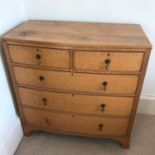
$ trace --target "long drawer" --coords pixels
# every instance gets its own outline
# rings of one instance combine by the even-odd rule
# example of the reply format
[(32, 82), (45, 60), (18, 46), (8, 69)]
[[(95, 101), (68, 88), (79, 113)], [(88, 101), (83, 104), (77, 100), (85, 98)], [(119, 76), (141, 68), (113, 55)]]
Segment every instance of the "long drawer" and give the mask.
[(67, 50), (54, 49), (46, 48), (41, 48), (31, 47), (23, 46), (11, 45), (10, 44), (9, 49), (11, 60), (12, 62), (17, 63), (29, 65), (38, 66), (46, 67), (59, 68), (64, 68), (66, 69), (70, 67), (70, 60), (69, 51)]
[(80, 70), (86, 70), (97, 71), (101, 72), (108, 71), (133, 72), (138, 72), (141, 70), (141, 66), (143, 59), (143, 55), (145, 55), (141, 52), (106, 52), (88, 51), (76, 51), (75, 54), (74, 59), (74, 63), (75, 69)]
[(110, 118), (96, 117), (91, 117), (78, 115), (74, 115), (68, 114), (47, 112), (39, 110), (29, 109), (31, 108), (24, 108), (23, 110), (26, 123), (33, 126), (44, 128), (46, 128), (50, 130), (63, 131), (69, 132), (72, 133), (91, 134), (92, 135), (111, 135), (122, 136), (126, 134), (127, 132), (128, 124), (129, 120), (127, 119), (119, 119), (113, 118), (115, 119)]
[(51, 92), (28, 89), (19, 87), (18, 89), (22, 105), (26, 105), (45, 109), (50, 110), (56, 110), (68, 112), (77, 113), (95, 114), (106, 115), (116, 115), (120, 116), (122, 115), (126, 116), (130, 115), (132, 108), (134, 98), (132, 97), (118, 97), (98, 96), (83, 95), (73, 94), (63, 93)]
[(63, 72), (53, 71), (41, 70), (26, 68), (18, 67), (14, 67), (14, 71), (16, 80), (18, 84), (23, 84), (44, 88), (49, 88), (65, 90), (81, 91), (85, 92), (104, 93), (112, 93), (131, 94), (135, 94), (138, 80), (138, 76), (136, 75), (109, 75), (93, 74), (89, 74), (75, 73), (73, 74), (69, 72)]

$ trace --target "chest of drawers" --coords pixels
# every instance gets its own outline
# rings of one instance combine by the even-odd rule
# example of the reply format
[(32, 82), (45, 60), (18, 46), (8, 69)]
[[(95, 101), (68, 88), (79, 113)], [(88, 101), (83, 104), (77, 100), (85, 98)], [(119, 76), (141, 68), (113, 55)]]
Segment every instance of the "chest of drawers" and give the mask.
[(139, 25), (121, 24), (82, 23), (78, 22), (29, 21), (28, 21), (27, 21), (6, 34), (3, 38), (3, 44), (6, 60), (10, 74), (22, 124), (25, 135), (29, 135), (33, 131), (39, 130), (85, 136), (100, 137), (111, 138), (121, 143), (124, 148), (128, 148), (130, 136), (135, 116), (141, 90), (151, 49), (151, 45)]

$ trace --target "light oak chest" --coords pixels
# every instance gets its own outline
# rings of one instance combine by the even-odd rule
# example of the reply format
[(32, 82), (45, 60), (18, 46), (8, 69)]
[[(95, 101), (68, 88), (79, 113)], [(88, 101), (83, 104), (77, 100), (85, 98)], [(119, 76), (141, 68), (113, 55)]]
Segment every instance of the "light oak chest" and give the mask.
[(78, 135), (111, 138), (121, 143), (124, 148), (128, 148), (130, 136), (135, 116), (140, 94), (151, 49), (151, 45), (139, 25), (121, 24), (82, 23), (78, 22), (27, 21), (6, 34), (3, 38), (3, 45), (8, 66), (14, 90), (23, 128), (25, 135), (29, 135), (33, 131), (39, 130)]

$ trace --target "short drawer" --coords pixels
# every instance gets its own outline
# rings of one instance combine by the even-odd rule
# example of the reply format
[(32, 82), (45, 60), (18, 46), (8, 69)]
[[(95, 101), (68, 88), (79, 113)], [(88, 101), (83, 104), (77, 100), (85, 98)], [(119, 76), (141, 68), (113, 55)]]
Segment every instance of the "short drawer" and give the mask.
[(138, 76), (134, 75), (109, 75), (89, 74), (75, 73), (73, 74), (69, 72), (65, 72), (51, 71), (41, 70), (26, 68), (18, 67), (14, 67), (14, 69), (16, 80), (18, 84), (23, 84), (44, 88), (49, 88), (74, 91), (94, 92), (95, 93), (114, 93), (131, 94), (135, 94), (136, 89), (138, 80)]
[(22, 46), (10, 45), (9, 48), (10, 55), (11, 57), (11, 61), (15, 63), (17, 63), (29, 65), (46, 67), (61, 68), (69, 68), (70, 61), (69, 52), (68, 50), (61, 50), (57, 49), (43, 48), (30, 47)]
[(130, 97), (116, 97), (98, 96), (84, 95), (74, 94), (62, 93), (43, 91), (28, 89), (19, 87), (19, 93), (22, 105), (26, 105), (51, 110), (56, 110), (68, 112), (79, 113), (95, 114), (106, 115), (122, 115), (127, 116), (131, 114), (132, 107), (134, 98)]
[(78, 133), (96, 135), (115, 135), (122, 136), (126, 134), (127, 132), (128, 124), (129, 120), (124, 118), (120, 119), (118, 118), (114, 118), (94, 117), (90, 117), (86, 116), (74, 115), (61, 113), (55, 113), (44, 111), (31, 109), (29, 108), (24, 108), (23, 110), (25, 119), (27, 124), (38, 127), (45, 128), (51, 130), (61, 131), (73, 133)]
[(74, 63), (75, 69), (80, 70), (96, 71), (101, 72), (109, 71), (114, 72), (116, 71), (121, 72), (138, 72), (141, 70), (141, 66), (143, 58), (143, 53), (141, 52), (105, 52), (81, 51), (76, 51), (75, 54), (74, 59)]

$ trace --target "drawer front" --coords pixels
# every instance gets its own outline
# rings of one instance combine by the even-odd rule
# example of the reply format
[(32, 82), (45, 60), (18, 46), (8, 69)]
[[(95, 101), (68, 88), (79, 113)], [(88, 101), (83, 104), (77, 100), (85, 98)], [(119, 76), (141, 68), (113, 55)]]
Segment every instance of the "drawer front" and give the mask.
[(26, 108), (23, 109), (25, 118), (27, 124), (35, 126), (50, 129), (48, 130), (64, 131), (72, 133), (79, 133), (97, 135), (124, 135), (127, 133), (128, 123), (128, 119), (117, 119), (98, 117), (92, 117), (76, 115), (65, 114), (55, 113), (45, 111), (37, 110)]
[(69, 52), (66, 50), (51, 49), (47, 48), (40, 48), (30, 47), (20, 46), (10, 45), (9, 48), (11, 59), (12, 62), (29, 65), (37, 66), (41, 66), (57, 68), (69, 68), (70, 60), (69, 56)]
[(19, 88), (19, 92), (22, 105), (27, 105), (40, 108), (47, 109), (58, 110), (67, 112), (80, 113), (96, 114), (105, 115), (130, 115), (132, 108), (133, 102), (133, 98), (131, 97), (117, 97), (97, 96), (83, 95), (63, 93), (49, 92), (45, 91), (41, 91), (23, 88)]
[(134, 75), (102, 75), (90, 74), (74, 73), (74, 74), (67, 72), (49, 71), (33, 69), (18, 67), (14, 67), (14, 70), (17, 83), (21, 84), (25, 84), (33, 86), (35, 86), (43, 88), (49, 88), (65, 90), (82, 91), (88, 92), (103, 93), (114, 93), (131, 94), (135, 94), (138, 78), (138, 76)]
[(74, 63), (75, 69), (81, 70), (85, 70), (100, 71), (100, 72), (107, 71), (123, 71), (127, 72), (128, 71), (132, 72), (136, 72), (140, 71), (143, 58), (143, 53), (141, 52), (131, 52), (133, 53), (127, 52), (126, 53), (120, 52), (109, 52), (111, 53), (105, 52), (89, 52), (81, 51), (77, 51), (76, 50), (74, 59), (75, 61), (75, 65)]

